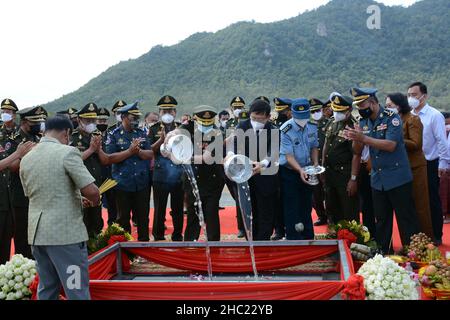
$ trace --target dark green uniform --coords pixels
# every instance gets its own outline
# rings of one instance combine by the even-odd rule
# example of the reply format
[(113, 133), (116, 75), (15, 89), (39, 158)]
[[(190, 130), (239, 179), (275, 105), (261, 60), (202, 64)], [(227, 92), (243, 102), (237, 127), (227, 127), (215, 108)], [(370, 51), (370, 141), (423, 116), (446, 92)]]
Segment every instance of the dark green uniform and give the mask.
[[(31, 249), (28, 243), (28, 209), (29, 201), (24, 193), (22, 184), (19, 176), (19, 172), (10, 172), (10, 179), (11, 204), (13, 208), (14, 216), (14, 235), (15, 253), (24, 255), (25, 257), (32, 258)], [(17, 147), (20, 143), (29, 141), (37, 143), (40, 139), (40, 135), (34, 135), (24, 132), (21, 128), (18, 131), (10, 136), (10, 140), (11, 146), (7, 148), (9, 154), (10, 154), (16, 151)]]
[(325, 128), (326, 142), (325, 151), (325, 159), (324, 164), (326, 169), (325, 173), (326, 181), (325, 193), (326, 197), (327, 210), (332, 220), (336, 223), (341, 220), (354, 220), (359, 221), (358, 213), (359, 209), (358, 196), (349, 197), (347, 191), (347, 186), (351, 177), (352, 159), (354, 154), (351, 140), (344, 139), (343, 132), (346, 126), (353, 128), (357, 122), (352, 116), (346, 120), (338, 122), (330, 121)]
[[(97, 206), (95, 207), (83, 208), (83, 219), (90, 238), (97, 235), (101, 232), (104, 223), (102, 217), (102, 206)], [(92, 134), (88, 134), (77, 128), (72, 132), (72, 141), (71, 145), (77, 148), (82, 153), (89, 149), (92, 135), (101, 135), (101, 131), (95, 130)], [(95, 184), (99, 187), (103, 182), (104, 177), (102, 173), (102, 166), (97, 153), (94, 153), (84, 160), (84, 164), (95, 180)]]
[[(191, 164), (196, 179), (201, 199), (203, 212), (207, 228), (208, 238), (209, 241), (220, 241), (219, 203), (224, 184), (223, 167), (221, 164)], [(198, 217), (196, 213), (197, 209), (195, 204), (196, 200), (192, 192), (192, 188), (187, 178), (183, 178), (184, 189), (187, 190), (188, 198), (188, 211), (187, 224), (184, 236), (184, 241), (191, 241), (198, 240), (200, 233), (200, 229)], [(216, 136), (220, 136), (222, 134), (220, 130), (214, 126), (214, 129), (208, 133), (202, 135), (203, 139), (203, 147), (197, 142), (199, 148), (205, 148), (214, 141)], [(191, 120), (188, 124), (180, 126), (180, 128), (188, 131), (191, 135), (191, 138), (194, 143), (194, 138), (195, 122)]]
[[(4, 170), (0, 172), (0, 264), (3, 264), (8, 261), (10, 257), (11, 241), (13, 234), (13, 214), (10, 200), (9, 187), (9, 170)], [(4, 159), (9, 155), (5, 147), (8, 142), (9, 136), (12, 132), (3, 125), (0, 129), (0, 160)]]

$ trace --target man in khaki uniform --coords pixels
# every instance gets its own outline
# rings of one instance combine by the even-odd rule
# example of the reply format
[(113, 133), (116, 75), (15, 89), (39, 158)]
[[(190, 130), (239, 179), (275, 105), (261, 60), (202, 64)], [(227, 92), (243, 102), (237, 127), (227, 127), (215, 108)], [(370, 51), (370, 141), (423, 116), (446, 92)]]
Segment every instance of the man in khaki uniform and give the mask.
[(67, 299), (90, 299), (87, 250), (86, 242), (88, 238), (86, 228), (83, 222), (82, 195), (84, 196), (83, 202), (91, 204), (98, 204), (100, 199), (98, 188), (94, 185), (95, 180), (84, 165), (82, 160), (80, 151), (73, 147), (67, 146), (73, 126), (70, 120), (65, 117), (57, 116), (47, 121), (45, 135), (37, 146), (22, 159), (20, 169), (20, 175), (25, 195), (29, 198), (28, 241), (32, 248), (32, 253), (37, 263), (37, 269), (40, 279), (38, 290), (38, 298), (43, 300), (50, 299), (57, 299), (62, 285)]

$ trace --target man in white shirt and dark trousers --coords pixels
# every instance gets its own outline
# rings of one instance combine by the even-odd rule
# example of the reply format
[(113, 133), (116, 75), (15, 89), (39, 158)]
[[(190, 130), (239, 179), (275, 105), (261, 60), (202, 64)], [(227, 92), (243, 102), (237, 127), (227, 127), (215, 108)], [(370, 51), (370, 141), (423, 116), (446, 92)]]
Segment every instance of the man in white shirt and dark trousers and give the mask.
[(427, 170), (429, 190), (429, 195), (434, 238), (436, 245), (442, 245), (443, 223), (443, 217), (440, 197), (439, 194), (439, 180), (446, 172), (450, 158), (447, 146), (446, 136), (445, 121), (444, 117), (439, 111), (427, 104), (428, 93), (426, 85), (420, 82), (417, 82), (410, 85), (408, 91), (408, 100), (410, 105), (413, 109), (413, 114), (418, 115), (422, 121), (423, 127), (423, 149), (427, 163)]

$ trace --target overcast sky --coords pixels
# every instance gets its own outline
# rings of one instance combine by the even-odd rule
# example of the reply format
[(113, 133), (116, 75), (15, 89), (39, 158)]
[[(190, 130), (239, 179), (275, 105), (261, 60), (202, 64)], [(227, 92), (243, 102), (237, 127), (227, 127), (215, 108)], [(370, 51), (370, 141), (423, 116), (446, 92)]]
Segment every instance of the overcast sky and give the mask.
[[(12, 0), (0, 2), (0, 98), (12, 98), (22, 108), (51, 101), (67, 93), (74, 91), (109, 67), (122, 61), (138, 57), (147, 52), (155, 45), (172, 45), (194, 33), (203, 31), (214, 32), (238, 21), (272, 22), (296, 16), (300, 13), (325, 4), (330, 0), (161, 0)], [(411, 5), (416, 0), (380, 0), (387, 5)]]

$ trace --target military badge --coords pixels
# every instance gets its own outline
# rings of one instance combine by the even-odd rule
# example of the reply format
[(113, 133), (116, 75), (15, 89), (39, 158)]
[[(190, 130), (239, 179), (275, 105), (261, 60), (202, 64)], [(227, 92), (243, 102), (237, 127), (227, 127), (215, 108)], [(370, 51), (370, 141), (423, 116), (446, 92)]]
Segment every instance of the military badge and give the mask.
[(11, 143), (9, 142), (8, 141), (5, 145), (4, 151), (8, 151), (11, 147)]
[(400, 120), (398, 118), (394, 118), (392, 121), (392, 125), (395, 127), (398, 127), (400, 124)]

